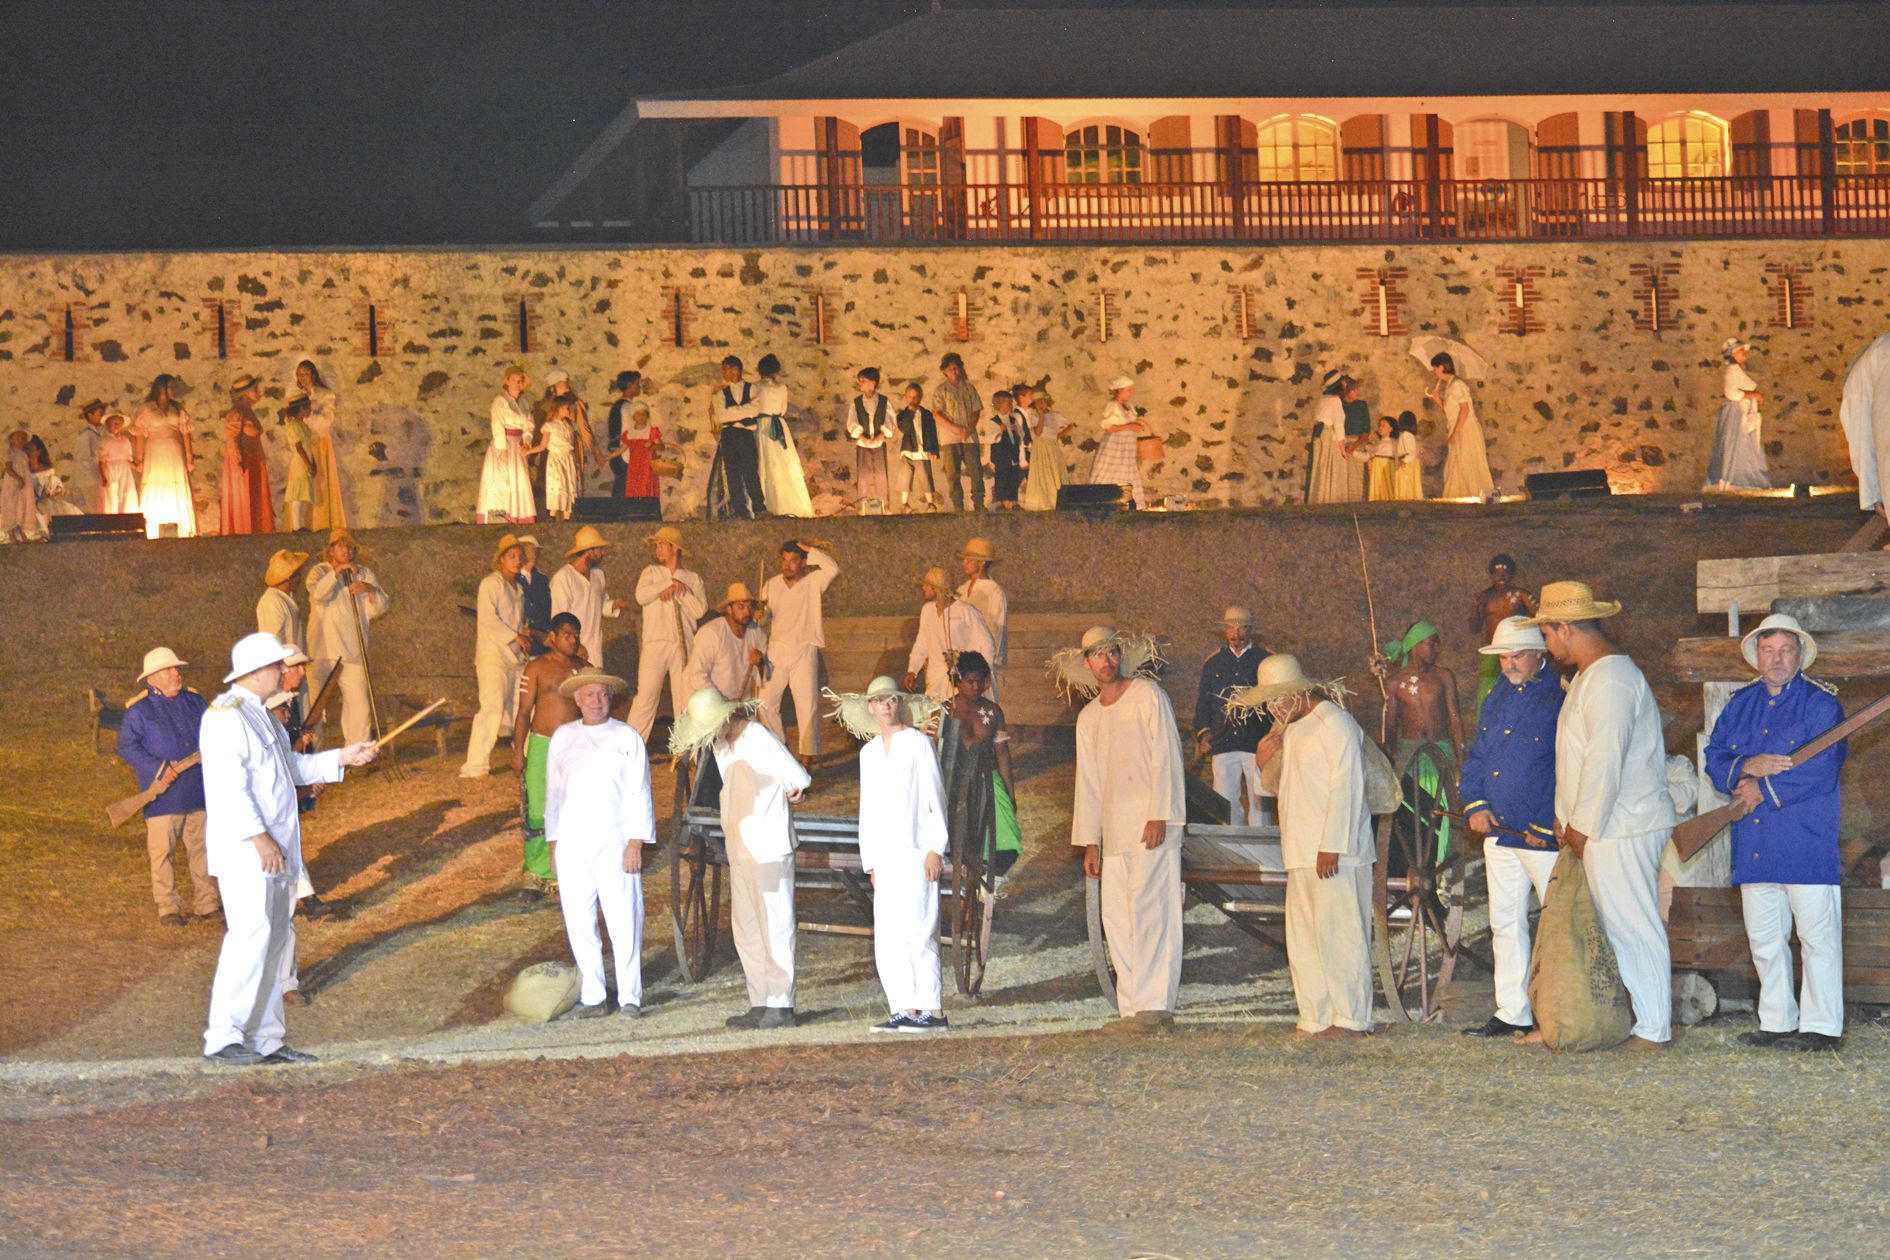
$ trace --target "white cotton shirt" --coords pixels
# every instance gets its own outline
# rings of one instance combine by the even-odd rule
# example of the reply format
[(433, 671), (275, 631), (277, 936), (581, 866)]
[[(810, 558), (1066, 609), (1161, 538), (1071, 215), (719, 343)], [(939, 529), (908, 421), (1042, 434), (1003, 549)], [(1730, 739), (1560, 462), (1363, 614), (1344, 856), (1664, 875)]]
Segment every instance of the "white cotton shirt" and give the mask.
[(936, 699), (948, 699), (952, 690), (949, 674), (949, 652), (979, 651), (989, 661), (995, 656), (995, 646), (982, 614), (971, 604), (956, 600), (948, 604), (942, 616), (935, 602), (928, 600), (921, 609), (919, 627), (908, 661), (907, 671), (916, 674), (923, 670), (926, 682), (926, 694)]
[(1283, 860), (1287, 870), (1314, 868), (1321, 852), (1337, 853), (1341, 868), (1371, 864), (1376, 856), (1365, 792), (1364, 733), (1348, 712), (1328, 700), (1321, 700), (1308, 714), (1284, 727), (1278, 800)]
[[(601, 624), (602, 617), (617, 617), (619, 612), (609, 607), (604, 572), (594, 567), (588, 575), (579, 573), (575, 566), (567, 563), (551, 578), (550, 591), (553, 616), (567, 612), (577, 617), (580, 623), (580, 640), (590, 663), (601, 668), (603, 661), (604, 638)], [(544, 627), (533, 628), (542, 631)]]
[(740, 637), (731, 629), (726, 616), (719, 616), (697, 631), (690, 657), (690, 686), (692, 691), (710, 685), (727, 699), (742, 699), (749, 670), (747, 653), (751, 649), (767, 654), (767, 635), (751, 624)]
[(307, 652), (309, 645), (305, 636), (304, 620), (300, 609), (292, 595), (276, 587), (266, 587), (256, 606), (257, 631), (273, 634), (280, 643), (297, 647)]
[(1658, 708), (1643, 673), (1627, 655), (1617, 654), (1601, 658), (1579, 672), (1569, 687), (1557, 722), (1555, 812), (1557, 823), (1572, 827), (1590, 839), (1635, 837), (1673, 829), (1677, 818), (1668, 794), (1665, 754)]
[(732, 744), (723, 744), (719, 738), (711, 746), (723, 783), (719, 807), (725, 836), (740, 843), (754, 862), (777, 862), (793, 852), (790, 793), (804, 790), (811, 781), (810, 775), (762, 723), (752, 719), (746, 722)]
[(1884, 482), (1890, 479), (1890, 333), (1873, 341), (1846, 372), (1840, 407), (1840, 420), (1848, 442), (1852, 466), (1858, 481), (1860, 509), (1872, 510), (1885, 499)]
[(935, 748), (930, 737), (913, 727), (896, 730), (889, 741), (876, 733), (860, 747), (859, 843), (863, 869), (869, 874), (884, 864), (914, 850), (944, 855), (949, 847), (942, 784)]
[[(663, 565), (653, 563), (644, 568), (638, 578), (635, 595), (642, 612), (641, 642), (645, 644), (686, 642), (694, 637), (696, 627), (707, 608), (703, 579), (695, 573), (680, 567), (672, 571)], [(686, 589), (682, 596), (666, 601), (659, 597), (672, 581), (680, 582)], [(679, 606), (681, 612), (680, 625), (675, 611)]]
[(792, 660), (802, 648), (825, 646), (822, 595), (839, 574), (838, 566), (829, 554), (818, 548), (808, 548), (804, 575), (791, 586), (779, 573), (764, 584), (761, 597), (768, 607), (769, 634), (777, 656), (784, 661)]
[(526, 655), (515, 640), (523, 621), (523, 596), (516, 582), (495, 570), (481, 580), (476, 597), (476, 657), (497, 658), (512, 664), (522, 664)]
[(977, 609), (982, 615), (996, 647), (996, 656), (988, 660), (994, 669), (1005, 664), (1007, 657), (1008, 596), (1003, 587), (988, 576), (967, 580), (957, 588), (956, 595)]
[(565, 854), (589, 854), (634, 842), (653, 845), (657, 840), (647, 752), (640, 733), (620, 720), (609, 718), (593, 726), (578, 720), (561, 725), (552, 735), (547, 756), (544, 819), (548, 842), (567, 846)]
[(1077, 763), (1071, 844), (1078, 846), (1100, 845), (1103, 857), (1125, 856), (1140, 848), (1144, 826), (1150, 819), (1179, 824), (1186, 821), (1185, 773), (1178, 731), (1170, 699), (1158, 685), (1147, 679), (1133, 678), (1113, 705), (1104, 705), (1099, 697), (1085, 705), (1077, 720)]
[(267, 832), (284, 853), (285, 870), (278, 878), (293, 882), (303, 872), (297, 787), (342, 780), (341, 749), (311, 754), (292, 753), (285, 729), (266, 711), (262, 699), (246, 688), (233, 686), (211, 703), (200, 722), (199, 741), (206, 803), (205, 842), (209, 874), (217, 877), (261, 874), (261, 860), (251, 840)]
[[(388, 598), (371, 570), (358, 564), (354, 566), (355, 579), (373, 588), (365, 596), (354, 597), (338, 577), (335, 567), (324, 561), (311, 568), (304, 583), (310, 596), (309, 643), (300, 645), (313, 660), (337, 660), (360, 664), (365, 658), (364, 624), (383, 614), (388, 606)], [(360, 616), (357, 620), (355, 606), (358, 601)]]

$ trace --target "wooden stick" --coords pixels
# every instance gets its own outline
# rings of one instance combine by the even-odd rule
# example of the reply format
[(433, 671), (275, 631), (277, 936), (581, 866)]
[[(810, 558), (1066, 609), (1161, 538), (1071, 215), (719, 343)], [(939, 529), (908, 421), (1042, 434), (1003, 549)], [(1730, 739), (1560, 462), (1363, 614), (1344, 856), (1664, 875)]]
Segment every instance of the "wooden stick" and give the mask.
[(404, 721), (392, 730), (373, 742), (373, 747), (378, 750), (390, 743), (398, 736), (444, 705), (446, 698), (440, 698)]

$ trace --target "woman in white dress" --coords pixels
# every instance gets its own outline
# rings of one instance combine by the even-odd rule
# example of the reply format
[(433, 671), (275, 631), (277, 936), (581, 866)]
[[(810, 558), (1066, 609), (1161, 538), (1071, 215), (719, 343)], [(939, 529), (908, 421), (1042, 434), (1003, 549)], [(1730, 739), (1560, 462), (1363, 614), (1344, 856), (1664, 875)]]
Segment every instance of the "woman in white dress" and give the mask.
[(1454, 364), (1448, 352), (1432, 356), (1431, 365), (1435, 379), (1427, 397), (1438, 404), (1444, 414), (1448, 437), (1442, 496), (1446, 499), (1485, 498), (1494, 493), (1494, 482), (1488, 466), (1484, 434), (1476, 413), (1469, 386), (1455, 374)]
[(1313, 434), (1307, 502), (1313, 504), (1354, 502), (1360, 499), (1359, 472), (1352, 458), (1353, 450), (1345, 435), (1345, 403), (1355, 383), (1341, 368), (1326, 371), (1322, 381), (1322, 393), (1313, 412)]
[(520, 400), (531, 379), (521, 364), (507, 367), (500, 391), (490, 408), (491, 440), (484, 461), (475, 515), (476, 523), (531, 523), (536, 518), (536, 505), (526, 456), (533, 434), (533, 421), (529, 407)]
[(305, 421), (311, 437), (311, 453), (315, 462), (310, 528), (325, 532), (348, 527), (343, 488), (334, 442), (339, 410), (338, 395), (325, 384), (314, 361), (305, 359), (298, 363), (295, 374), (298, 387), (309, 399), (309, 410)]
[(1136, 509), (1144, 507), (1144, 493), (1136, 451), (1136, 439), (1149, 432), (1130, 402), (1136, 385), (1131, 377), (1122, 376), (1114, 379), (1109, 386), (1111, 400), (1105, 407), (1102, 419), (1103, 437), (1096, 453), (1089, 479), (1089, 484), (1116, 484), (1127, 488)]
[(757, 365), (760, 380), (754, 396), (759, 409), (756, 437), (759, 477), (767, 510), (773, 515), (806, 518), (814, 515), (803, 467), (787, 420), (788, 390), (779, 380), (781, 365), (776, 355), (768, 354)]
[(1725, 364), (1722, 381), (1723, 400), (1716, 418), (1714, 441), (1704, 488), (1712, 491), (1739, 488), (1761, 489), (1770, 487), (1767, 465), (1761, 441), (1761, 406), (1765, 399), (1746, 367), (1750, 352), (1749, 344), (1734, 336), (1723, 343), (1721, 351)]
[(1053, 401), (1049, 393), (1040, 391), (1034, 396), (1030, 420), (1034, 432), (1033, 453), (1020, 498), (1020, 505), (1025, 511), (1055, 511), (1059, 492), (1064, 483), (1062, 436), (1073, 425), (1068, 419), (1053, 409)]
[(154, 379), (145, 403), (131, 423), (136, 462), (143, 475), (139, 494), (149, 539), (159, 538), (164, 526), (174, 526), (178, 538), (194, 537), (197, 533), (196, 515), (190, 477), (194, 464), (190, 418), (178, 400), (182, 383), (173, 375), (163, 373)]
[(578, 435), (575, 420), (575, 409), (569, 399), (559, 399), (550, 403), (540, 445), (525, 449), (528, 456), (541, 448), (545, 453), (545, 508), (548, 518), (570, 520), (577, 496), (579, 475), (577, 459)]

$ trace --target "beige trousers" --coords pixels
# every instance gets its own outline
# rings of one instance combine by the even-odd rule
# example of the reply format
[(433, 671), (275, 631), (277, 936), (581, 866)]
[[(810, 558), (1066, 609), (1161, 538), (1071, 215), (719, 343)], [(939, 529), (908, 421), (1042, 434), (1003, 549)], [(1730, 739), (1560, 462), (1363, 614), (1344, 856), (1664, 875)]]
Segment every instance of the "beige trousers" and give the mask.
[[(319, 661), (310, 677), (311, 697), (325, 685), (329, 670), (339, 667), (342, 672), (336, 687), (340, 704), (340, 721), (344, 745), (366, 741), (371, 736), (372, 716), (365, 666), (358, 662)], [(335, 702), (331, 699), (328, 706), (331, 713)]]
[(1370, 953), (1372, 865), (1341, 866), (1334, 876), (1321, 880), (1313, 868), (1292, 868), (1287, 871), (1286, 924), (1289, 967), (1299, 1013), (1298, 1030), (1313, 1034), (1334, 1026), (1368, 1033), (1373, 1027), (1373, 994)]
[(183, 903), (176, 889), (173, 862), (175, 850), (181, 838), (190, 870), (193, 899), (191, 913), (202, 916), (216, 913), (221, 907), (217, 886), (208, 873), (205, 840), (205, 814), (202, 810), (189, 813), (146, 818), (147, 846), (154, 898), (159, 914), (184, 914)]

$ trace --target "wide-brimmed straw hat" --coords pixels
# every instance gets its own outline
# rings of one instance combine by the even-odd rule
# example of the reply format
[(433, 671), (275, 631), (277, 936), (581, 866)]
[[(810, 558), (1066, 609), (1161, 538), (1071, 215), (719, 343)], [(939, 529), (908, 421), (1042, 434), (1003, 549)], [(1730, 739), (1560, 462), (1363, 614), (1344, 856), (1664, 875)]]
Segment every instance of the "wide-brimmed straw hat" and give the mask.
[(1275, 653), (1264, 658), (1259, 664), (1254, 685), (1234, 692), (1227, 697), (1227, 712), (1231, 717), (1262, 713), (1271, 705), (1283, 700), (1310, 693), (1318, 693), (1342, 705), (1348, 693), (1341, 679), (1318, 680), (1306, 676), (1297, 657), (1286, 653)]
[(741, 602), (759, 603), (759, 602), (744, 582), (737, 582), (729, 585), (724, 598), (720, 603), (716, 605), (717, 611), (725, 611), (731, 604)]
[(1568, 623), (1612, 617), (1623, 609), (1619, 601), (1597, 601), (1588, 584), (1572, 581), (1547, 583), (1542, 589), (1536, 615), (1526, 621), (1529, 626), (1539, 626), (1551, 623)]
[(1808, 669), (1816, 658), (1818, 649), (1815, 638), (1790, 614), (1775, 613), (1768, 616), (1743, 637), (1741, 646), (1744, 659), (1753, 669), (1758, 669), (1757, 648), (1760, 637), (1770, 632), (1785, 632), (1793, 634), (1799, 639), (1802, 650), (1802, 658), (1798, 666), (1801, 672)]
[(644, 536), (643, 541), (652, 544), (660, 542), (665, 543), (681, 551), (686, 550), (681, 532), (673, 526), (663, 526), (652, 533)]
[(1109, 627), (1096, 625), (1085, 632), (1078, 646), (1060, 651), (1049, 660), (1048, 668), (1058, 689), (1067, 698), (1095, 695), (1101, 688), (1085, 663), (1087, 656), (1094, 651), (1114, 647), (1121, 652), (1121, 675), (1125, 678), (1137, 677), (1154, 678), (1164, 661), (1157, 640), (1152, 635), (1124, 635)]
[(891, 696), (900, 702), (902, 724), (927, 731), (937, 719), (943, 707), (939, 702), (925, 695), (904, 691), (892, 677), (883, 675), (873, 679), (862, 693), (837, 693), (830, 689), (823, 689), (823, 697), (834, 706), (828, 716), (837, 721), (857, 739), (866, 740), (879, 734), (878, 722), (868, 710), (868, 701)]
[(271, 557), (266, 568), (264, 577), (265, 585), (272, 586), (289, 579), (305, 565), (310, 557), (308, 552), (283, 549), (275, 552)]
[(949, 577), (941, 566), (932, 566), (914, 583), (922, 588), (929, 587), (933, 589), (935, 593), (943, 593), (951, 591), (952, 585)]
[(988, 564), (996, 562), (997, 553), (992, 543), (981, 537), (974, 537), (967, 542), (959, 554), (961, 558), (971, 558), (980, 560)]
[(609, 674), (600, 668), (589, 667), (576, 671), (559, 685), (559, 695), (571, 699), (580, 688), (590, 685), (602, 685), (609, 689), (612, 696), (622, 695), (630, 686), (624, 678)]
[(1229, 626), (1240, 626), (1251, 629), (1255, 627), (1255, 618), (1251, 611), (1241, 606), (1229, 606), (1224, 611), (1218, 624), (1224, 627)]
[(285, 662), (292, 653), (272, 634), (265, 632), (255, 632), (238, 640), (231, 650), (231, 669), (222, 681), (227, 684), (266, 667)]
[(1499, 622), (1490, 643), (1478, 648), (1479, 653), (1485, 655), (1501, 655), (1530, 650), (1546, 651), (1546, 644), (1539, 630), (1528, 618), (1520, 616), (1509, 616)]
[(699, 689), (692, 696), (672, 725), (669, 747), (673, 757), (689, 756), (708, 746), (717, 736), (731, 717), (739, 713), (752, 716), (761, 706), (760, 698), (754, 697), (738, 701), (729, 700), (712, 686)]
[(154, 673), (167, 668), (175, 667), (182, 668), (188, 666), (189, 662), (179, 658), (173, 650), (165, 646), (159, 646), (147, 651), (143, 658), (141, 671), (136, 680), (142, 682)]
[(506, 551), (516, 548), (520, 548), (522, 557), (522, 548), (520, 539), (510, 532), (501, 535), (496, 544), (493, 553), (491, 563), (492, 567), (495, 571), (499, 569), (501, 559)]
[(565, 553), (568, 558), (589, 550), (602, 548), (608, 550), (612, 545), (595, 526), (585, 525), (580, 528), (571, 547)]
[(229, 386), (231, 394), (239, 394), (245, 392), (258, 384), (258, 378), (252, 374), (244, 373), (232, 380)]
[(337, 545), (344, 543), (355, 548), (358, 554), (362, 551), (361, 546), (346, 526), (338, 526), (333, 529), (324, 547), (324, 554)]

